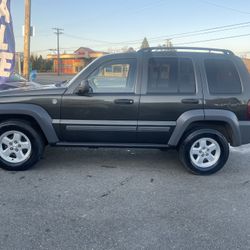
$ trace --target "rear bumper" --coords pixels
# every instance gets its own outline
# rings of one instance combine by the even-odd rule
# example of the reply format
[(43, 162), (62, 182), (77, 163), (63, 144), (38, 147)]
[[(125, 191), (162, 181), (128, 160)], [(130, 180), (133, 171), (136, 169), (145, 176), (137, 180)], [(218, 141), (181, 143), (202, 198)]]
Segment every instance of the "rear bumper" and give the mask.
[(241, 145), (247, 144), (250, 143), (250, 121), (239, 121), (239, 126), (241, 137)]

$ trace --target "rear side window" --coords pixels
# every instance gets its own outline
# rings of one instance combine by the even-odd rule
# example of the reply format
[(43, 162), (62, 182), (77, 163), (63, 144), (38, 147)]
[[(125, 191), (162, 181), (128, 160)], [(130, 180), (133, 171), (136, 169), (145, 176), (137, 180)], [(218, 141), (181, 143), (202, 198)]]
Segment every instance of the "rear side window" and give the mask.
[(206, 59), (205, 62), (205, 67), (207, 78), (209, 90), (211, 94), (238, 94), (242, 92), (242, 87), (239, 75), (235, 66), (230, 60), (218, 59)]
[(150, 93), (179, 94), (177, 93), (184, 94), (195, 93), (196, 89), (194, 69), (191, 59), (185, 58), (174, 58), (176, 57), (170, 58), (152, 58), (149, 60), (148, 73), (148, 88), (147, 92)]

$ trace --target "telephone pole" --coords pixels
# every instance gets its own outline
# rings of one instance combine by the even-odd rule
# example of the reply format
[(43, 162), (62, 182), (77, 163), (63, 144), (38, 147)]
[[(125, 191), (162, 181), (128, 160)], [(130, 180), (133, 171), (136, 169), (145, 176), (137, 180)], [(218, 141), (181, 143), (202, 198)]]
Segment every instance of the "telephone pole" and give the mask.
[(53, 28), (54, 31), (55, 29), (55, 33), (57, 36), (57, 71), (59, 77), (61, 70), (60, 54), (60, 35), (63, 34), (63, 29), (57, 28)]
[(29, 80), (29, 75), (30, 67), (29, 62), (30, 64), (30, 32), (31, 14), (31, 0), (25, 0), (25, 19), (24, 36), (24, 57), (23, 74), (25, 78)]

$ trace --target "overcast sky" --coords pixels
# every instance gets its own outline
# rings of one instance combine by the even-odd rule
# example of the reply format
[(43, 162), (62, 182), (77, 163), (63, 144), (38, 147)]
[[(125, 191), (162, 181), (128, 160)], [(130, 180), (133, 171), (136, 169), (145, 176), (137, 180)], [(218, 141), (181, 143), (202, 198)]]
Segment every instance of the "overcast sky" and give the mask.
[[(57, 27), (64, 29), (64, 35), (61, 36), (61, 47), (66, 51), (70, 52), (81, 46), (86, 46), (98, 50), (107, 50), (110, 48), (120, 48), (126, 46), (139, 47), (143, 38), (147, 37), (151, 46), (165, 43), (165, 39), (172, 38), (174, 34), (189, 32), (217, 27), (242, 23), (250, 22), (250, 0), (244, 0), (148, 0), (93, 0), (89, 1), (85, 0), (32, 0), (32, 23), (35, 27), (36, 33), (32, 40), (32, 44), (31, 48), (33, 52), (45, 54), (51, 49), (56, 48), (56, 37), (53, 33), (52, 28)], [(250, 23), (226, 28), (219, 32), (203, 32), (199, 35), (189, 34), (189, 36), (171, 39), (174, 45), (181, 45), (218, 47), (231, 49), (236, 53), (250, 51)], [(16, 40), (17, 51), (23, 51), (22, 26), (24, 22), (24, 0), (11, 0), (11, 4)], [(238, 36), (245, 35), (240, 37), (205, 42), (205, 40), (218, 39), (226, 37)]]

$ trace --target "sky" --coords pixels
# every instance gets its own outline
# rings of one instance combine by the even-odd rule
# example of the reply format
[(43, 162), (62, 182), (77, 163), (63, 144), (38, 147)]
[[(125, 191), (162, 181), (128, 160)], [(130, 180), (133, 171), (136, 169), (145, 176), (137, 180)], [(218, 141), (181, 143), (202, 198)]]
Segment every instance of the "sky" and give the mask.
[[(32, 53), (45, 55), (50, 52), (49, 49), (56, 49), (56, 36), (53, 32), (52, 28), (57, 27), (63, 29), (64, 34), (60, 36), (60, 44), (61, 50), (69, 53), (82, 46), (91, 48), (95, 50), (107, 51), (116, 50), (126, 47), (130, 47), (139, 48), (144, 37), (148, 38), (150, 46), (155, 46), (166, 43), (166, 39), (171, 39), (172, 45), (212, 47), (231, 49), (236, 53), (243, 56), (250, 55), (250, 0), (150, 0), (93, 0), (89, 1), (85, 0), (31, 0), (32, 4), (32, 24), (35, 28), (35, 35), (31, 40), (31, 49)], [(23, 51), (22, 25), (24, 24), (24, 0), (11, 0), (11, 9), (15, 34), (17, 51)], [(179, 34), (218, 27), (231, 25), (245, 23), (241, 25), (225, 27), (221, 30), (211, 30), (216, 32), (207, 31), (194, 34), (178, 35)], [(212, 39), (222, 39), (216, 41), (207, 41)], [(235, 37), (225, 39), (225, 37)]]

